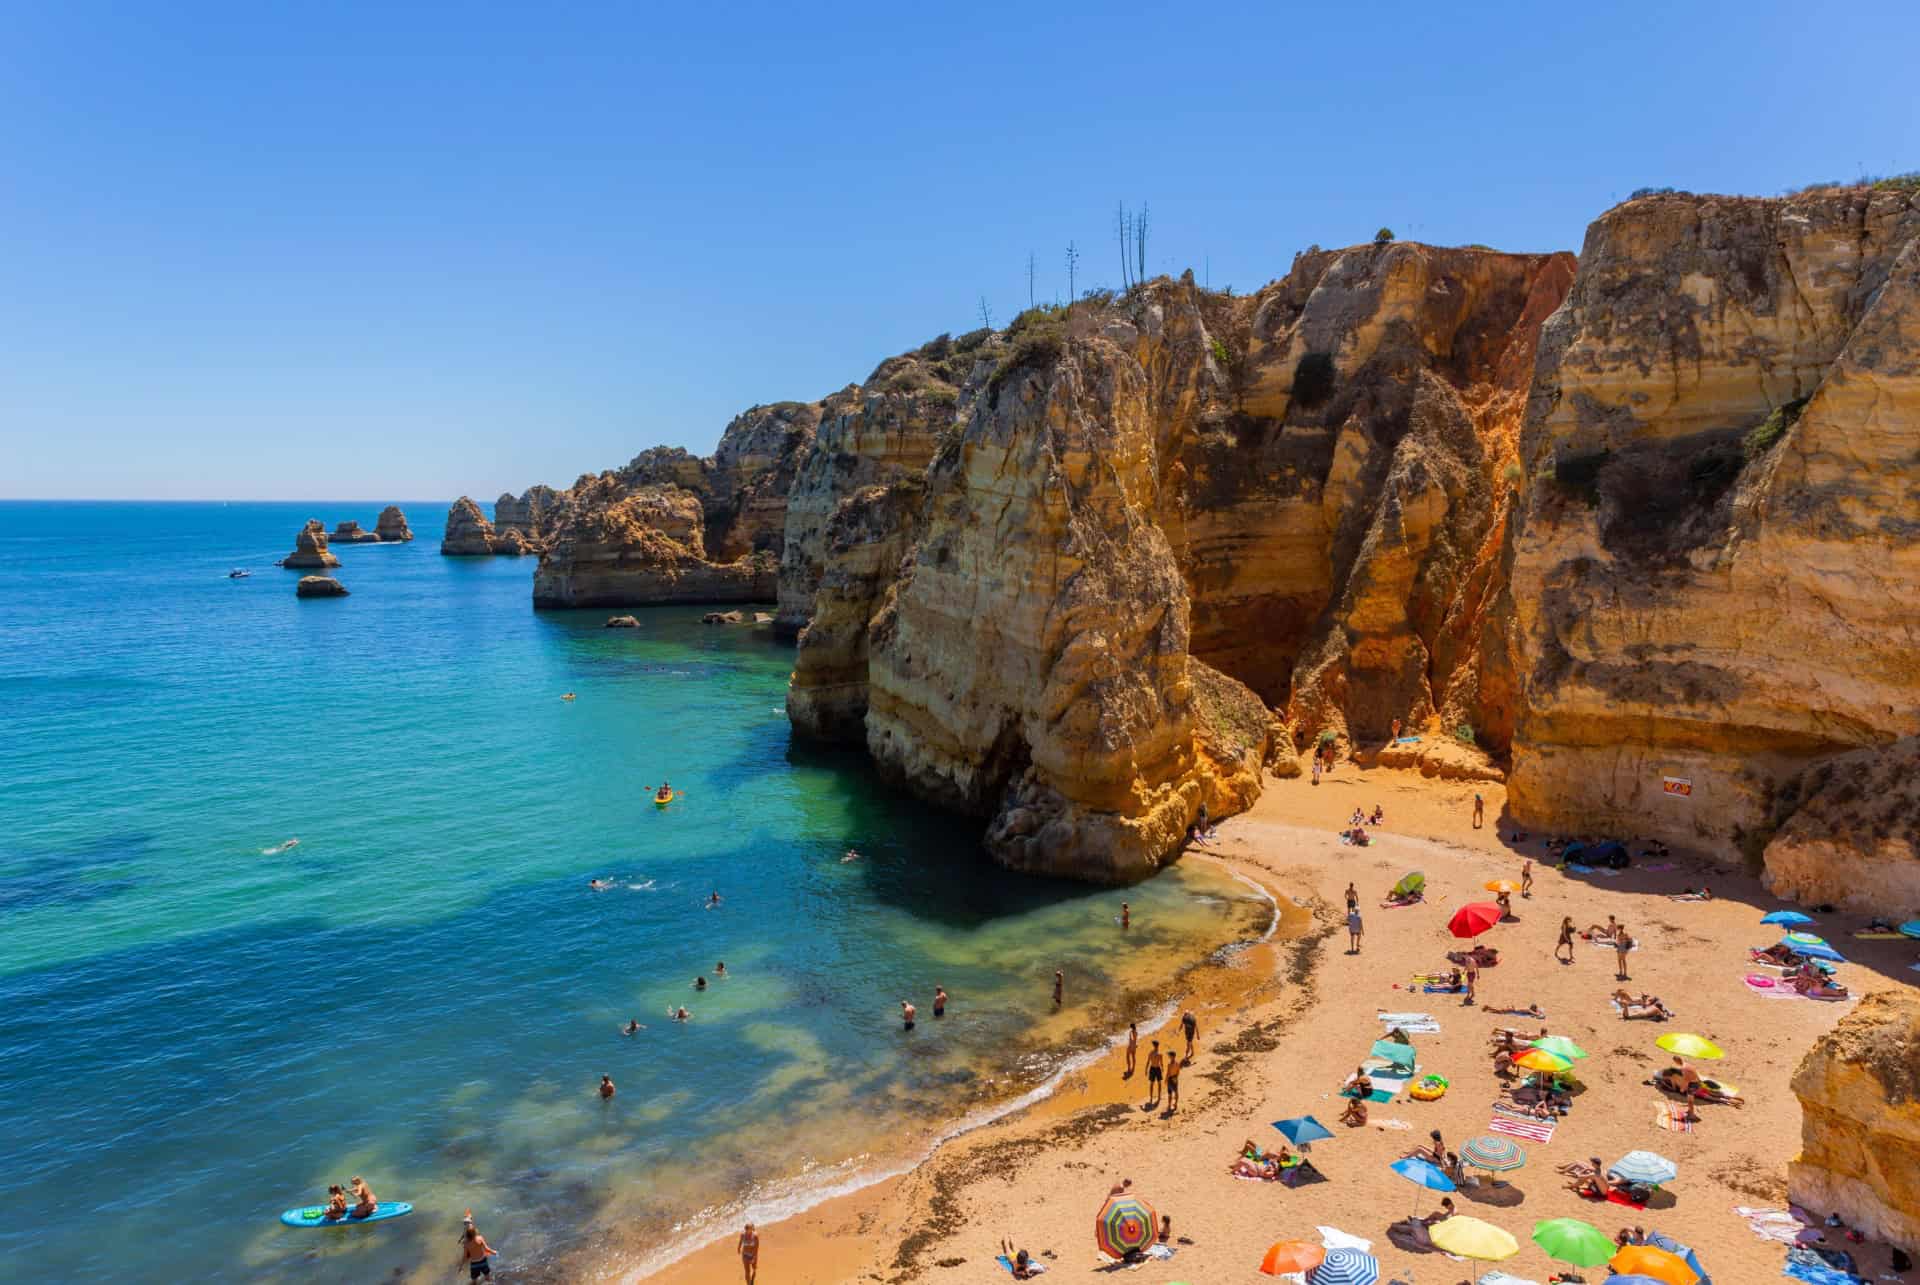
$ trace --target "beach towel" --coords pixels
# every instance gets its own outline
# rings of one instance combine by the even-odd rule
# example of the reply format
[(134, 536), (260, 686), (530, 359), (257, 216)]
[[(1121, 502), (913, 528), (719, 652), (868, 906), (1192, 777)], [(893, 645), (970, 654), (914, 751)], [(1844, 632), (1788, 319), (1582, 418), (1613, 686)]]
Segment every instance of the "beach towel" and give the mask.
[(1695, 1130), (1695, 1122), (1687, 1118), (1687, 1108), (1684, 1104), (1656, 1103), (1655, 1125), (1663, 1130), (1691, 1135)]
[[(1388, 1103), (1393, 1101), (1397, 1094), (1399, 1085), (1395, 1085), (1392, 1089), (1376, 1088), (1368, 1095), (1367, 1100), (1372, 1103)], [(1359, 1095), (1351, 1088), (1343, 1088), (1340, 1092), (1341, 1097), (1350, 1099), (1355, 1098)]]
[(1787, 1210), (1757, 1207), (1733, 1206), (1733, 1212), (1747, 1222), (1754, 1234), (1762, 1239), (1789, 1245), (1794, 1244), (1805, 1225)]
[(1569, 861), (1564, 863), (1562, 868), (1567, 872), (1579, 874), (1592, 874), (1596, 868), (1575, 862)]
[[(996, 1256), (995, 1262), (1011, 1275), (1013, 1271), (1013, 1263), (1006, 1255)], [(1037, 1261), (1029, 1260), (1029, 1271), (1031, 1275), (1043, 1274), (1047, 1269), (1045, 1265)]]
[(1367, 1239), (1351, 1235), (1330, 1226), (1317, 1226), (1316, 1231), (1320, 1234), (1322, 1246), (1328, 1250), (1343, 1248), (1351, 1248), (1363, 1253), (1370, 1253), (1372, 1242)]
[(1645, 865), (1641, 868), (1648, 871), (1665, 871), (1677, 868), (1677, 863), (1670, 861), (1665, 861), (1656, 863)]
[(1429, 1020), (1425, 1021), (1396, 1023), (1390, 1029), (1407, 1034), (1432, 1034), (1441, 1032), (1441, 1026), (1438, 1021)]
[(1478, 1277), (1477, 1285), (1539, 1285), (1539, 1283), (1530, 1279), (1516, 1277), (1501, 1271), (1493, 1271)]
[(1867, 931), (1862, 930), (1853, 932), (1852, 936), (1857, 939), (1872, 940), (1901, 940), (1904, 935), (1897, 932), (1887, 931), (1883, 932)]
[(1543, 1144), (1551, 1142), (1556, 1126), (1556, 1121), (1526, 1115), (1502, 1104), (1495, 1103), (1488, 1131), (1522, 1138)]
[(1398, 738), (1393, 742), (1396, 744), (1415, 744), (1420, 743), (1421, 739), (1419, 736), (1403, 736)]
[(1617, 1189), (1608, 1189), (1605, 1202), (1623, 1206), (1638, 1211), (1644, 1211), (1647, 1207), (1646, 1202), (1636, 1201)]
[(1744, 984), (1750, 993), (1763, 998), (1795, 998), (1797, 993), (1790, 987), (1772, 979), (1758, 978), (1754, 975), (1748, 974), (1744, 980)]
[(1425, 984), (1420, 988), (1423, 993), (1434, 994), (1460, 994), (1466, 990), (1464, 984), (1458, 988), (1450, 986)]
[(1378, 1020), (1389, 1024), (1398, 1025), (1404, 1023), (1419, 1023), (1433, 1020), (1432, 1015), (1424, 1012), (1382, 1012), (1376, 1014)]
[(1810, 1251), (1802, 1249), (1789, 1250), (1786, 1262), (1782, 1269), (1782, 1275), (1813, 1285), (1857, 1285), (1863, 1278), (1829, 1265)]

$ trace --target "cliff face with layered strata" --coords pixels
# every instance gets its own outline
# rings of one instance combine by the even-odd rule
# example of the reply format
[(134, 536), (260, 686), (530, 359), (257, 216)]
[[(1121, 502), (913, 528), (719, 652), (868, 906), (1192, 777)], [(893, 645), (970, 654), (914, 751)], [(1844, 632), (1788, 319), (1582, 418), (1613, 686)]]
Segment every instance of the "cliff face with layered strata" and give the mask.
[(1920, 992), (1905, 987), (1868, 995), (1808, 1052), (1791, 1083), (1803, 1111), (1801, 1155), (1788, 1166), (1789, 1199), (1818, 1215), (1835, 1214), (1873, 1240), (1892, 1243), (1920, 1255)]
[[(1521, 698), (1509, 799), (1516, 816), (1534, 827), (1655, 834), (1691, 844), (1756, 852), (1781, 817), (1775, 793), (1818, 760), (1920, 733), (1920, 481), (1920, 205), (1911, 194), (1853, 189), (1771, 200), (1657, 195), (1612, 209), (1589, 229), (1574, 290), (1544, 330), (1522, 448), (1532, 485), (1511, 574)], [(1665, 795), (1665, 778), (1688, 781), (1691, 794)]]

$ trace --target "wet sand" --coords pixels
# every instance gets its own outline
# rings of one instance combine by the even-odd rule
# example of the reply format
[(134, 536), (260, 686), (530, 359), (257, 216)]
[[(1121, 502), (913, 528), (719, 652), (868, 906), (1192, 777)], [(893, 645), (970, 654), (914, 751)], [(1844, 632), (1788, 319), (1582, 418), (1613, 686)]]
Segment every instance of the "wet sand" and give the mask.
[[(1507, 1228), (1523, 1247), (1502, 1268), (1541, 1281), (1558, 1269), (1527, 1237), (1537, 1219), (1578, 1216), (1608, 1231), (1637, 1224), (1690, 1242), (1719, 1281), (1777, 1277), (1783, 1249), (1753, 1236), (1732, 1205), (1784, 1205), (1785, 1164), (1798, 1150), (1799, 1110), (1787, 1084), (1805, 1049), (1845, 1011), (1845, 1005), (1756, 997), (1743, 986), (1745, 947), (1774, 939), (1756, 921), (1779, 904), (1752, 879), (1680, 853), (1612, 877), (1567, 875), (1540, 866), (1540, 835), (1518, 845), (1502, 841), (1503, 789), (1344, 765), (1322, 784), (1274, 780), (1254, 812), (1223, 824), (1212, 858), (1305, 906), (1274, 940), (1187, 976), (1201, 1034), (1177, 1115), (1143, 1109), (1143, 1077), (1125, 1078), (1117, 1049), (1039, 1104), (950, 1141), (912, 1172), (762, 1228), (762, 1281), (991, 1280), (1000, 1237), (1012, 1237), (1064, 1278), (1098, 1270), (1090, 1223), (1108, 1188), (1123, 1178), (1174, 1220), (1177, 1258), (1141, 1268), (1144, 1282), (1251, 1278), (1266, 1245), (1329, 1225), (1370, 1239), (1389, 1274), (1417, 1266), (1384, 1235), (1391, 1222), (1438, 1203), (1386, 1167), (1437, 1127), (1452, 1146), (1486, 1131), (1498, 1090), (1486, 1046), (1493, 1025), (1526, 1022), (1462, 1006), (1459, 996), (1403, 990), (1414, 974), (1445, 967), (1448, 916), (1466, 901), (1490, 900), (1484, 881), (1517, 876), (1524, 857), (1535, 859), (1535, 895), (1480, 939), (1502, 950), (1502, 963), (1481, 973), (1480, 1003), (1543, 1006), (1551, 1031), (1571, 1037), (1592, 1055), (1578, 1066), (1584, 1087), (1550, 1143), (1521, 1142), (1528, 1165), (1454, 1196), (1460, 1210)], [(1338, 1084), (1381, 1033), (1376, 1010), (1427, 1011), (1443, 1030), (1413, 1037), (1423, 1069), (1445, 1074), (1453, 1085), (1441, 1101), (1376, 1104), (1366, 1129), (1338, 1126)], [(1728, 1051), (1702, 1070), (1741, 1085), (1745, 1107), (1703, 1105), (1692, 1134), (1657, 1128), (1661, 1094), (1641, 1082), (1669, 1059), (1653, 1042), (1664, 1031), (1698, 1031)], [(1655, 1150), (1677, 1162), (1681, 1176), (1646, 1212), (1579, 1201), (1555, 1167), (1596, 1153), (1608, 1162), (1633, 1149)], [(1277, 1144), (1270, 1120), (1312, 1113), (1339, 1135), (1313, 1149), (1325, 1182), (1293, 1189), (1229, 1176), (1242, 1139)], [(1852, 962), (1840, 975), (1857, 991), (1908, 983), (1912, 944), (1852, 940), (1853, 919), (1833, 915), (1822, 926)], [(1629, 956), (1629, 982), (1616, 981), (1614, 952), (1578, 943), (1571, 966), (1552, 958), (1561, 915), (1583, 927), (1613, 913), (1643, 944)], [(688, 1285), (742, 1279), (730, 1236), (646, 1279)], [(1679, 1016), (1670, 1024), (1620, 1020), (1606, 998), (1620, 986), (1661, 995)], [(1354, 806), (1386, 808), (1386, 826), (1364, 850), (1337, 840)], [(1425, 905), (1382, 910), (1377, 903), (1398, 876), (1418, 868), (1430, 879)], [(1360, 954), (1347, 953), (1342, 891), (1350, 879), (1359, 887), (1366, 931)], [(1424, 1255), (1419, 1276), (1473, 1277), (1479, 1265)], [(1708, 882), (1713, 902), (1674, 902), (1669, 895)], [(1486, 796), (1486, 826), (1468, 824), (1474, 791)], [(1849, 1247), (1876, 1273), (1885, 1251)]]

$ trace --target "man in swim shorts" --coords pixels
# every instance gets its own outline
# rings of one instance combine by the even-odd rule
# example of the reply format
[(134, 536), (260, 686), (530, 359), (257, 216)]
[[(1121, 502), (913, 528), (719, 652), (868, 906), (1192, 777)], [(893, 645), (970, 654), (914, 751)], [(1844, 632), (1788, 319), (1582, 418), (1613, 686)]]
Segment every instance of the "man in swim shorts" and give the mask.
[(610, 1075), (603, 1074), (598, 1089), (599, 1096), (604, 1100), (610, 1099), (615, 1095), (616, 1089)]
[(1164, 1073), (1167, 1103), (1167, 1112), (1177, 1110), (1179, 1098), (1179, 1077), (1182, 1066), (1182, 1059), (1169, 1050), (1166, 1056)]
[(933, 1014), (936, 1019), (943, 1018), (948, 996), (944, 989), (937, 985), (934, 1000), (934, 1007)]
[(491, 1266), (488, 1259), (498, 1253), (487, 1242), (473, 1221), (470, 1210), (464, 1216), (464, 1229), (461, 1242), (462, 1260), (468, 1268), (470, 1281), (484, 1277), (491, 1278)]
[(911, 1031), (915, 1028), (916, 1008), (911, 1002), (903, 999), (900, 1003), (902, 1014), (904, 1030)]
[(1153, 1040), (1147, 1058), (1147, 1080), (1149, 1093), (1148, 1102), (1149, 1106), (1156, 1104), (1159, 1100), (1163, 1073), (1163, 1060), (1159, 1048), (1159, 1041)]

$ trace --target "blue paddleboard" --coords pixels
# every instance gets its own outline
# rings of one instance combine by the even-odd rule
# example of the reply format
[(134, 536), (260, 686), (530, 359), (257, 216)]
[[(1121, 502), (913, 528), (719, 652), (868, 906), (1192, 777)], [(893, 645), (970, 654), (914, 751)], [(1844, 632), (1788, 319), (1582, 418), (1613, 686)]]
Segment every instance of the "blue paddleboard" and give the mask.
[(332, 1221), (325, 1220), (326, 1207), (322, 1205), (291, 1209), (280, 1215), (280, 1221), (287, 1226), (307, 1228), (333, 1228), (360, 1225), (401, 1217), (413, 1213), (413, 1206), (407, 1202), (381, 1201), (376, 1204), (374, 1213), (363, 1217), (346, 1216)]

